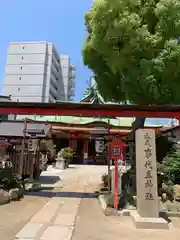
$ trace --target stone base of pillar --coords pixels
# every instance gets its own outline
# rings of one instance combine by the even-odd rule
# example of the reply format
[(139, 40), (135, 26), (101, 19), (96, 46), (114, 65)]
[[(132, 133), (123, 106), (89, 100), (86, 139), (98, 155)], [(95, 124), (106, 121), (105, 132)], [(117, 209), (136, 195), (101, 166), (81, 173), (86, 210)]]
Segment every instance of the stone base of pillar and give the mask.
[(84, 153), (84, 159), (83, 163), (86, 164), (88, 163), (88, 153)]
[(84, 159), (86, 159), (87, 161), (88, 157), (88, 153), (84, 153)]
[(168, 223), (165, 219), (161, 218), (147, 218), (141, 217), (137, 211), (133, 210), (130, 214), (132, 218), (134, 224), (137, 229), (169, 229)]
[(61, 158), (60, 159), (56, 159), (56, 163), (55, 167), (58, 169), (61, 169), (62, 170), (67, 168), (67, 161), (65, 159)]

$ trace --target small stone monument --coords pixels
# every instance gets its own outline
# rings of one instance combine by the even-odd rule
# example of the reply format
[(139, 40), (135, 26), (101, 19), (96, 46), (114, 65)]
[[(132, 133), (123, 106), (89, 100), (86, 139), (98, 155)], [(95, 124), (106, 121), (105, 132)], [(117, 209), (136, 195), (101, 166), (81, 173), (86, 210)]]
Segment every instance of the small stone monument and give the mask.
[(131, 215), (135, 224), (136, 228), (153, 229), (168, 229), (168, 224), (163, 218), (159, 218), (159, 202), (158, 198), (157, 179), (156, 153), (155, 138), (155, 131), (150, 129), (140, 129), (136, 131), (136, 171), (137, 193), (137, 211), (131, 211)]
[(58, 154), (56, 158), (56, 168), (60, 169), (64, 169), (67, 168), (66, 159), (63, 158), (63, 148)]

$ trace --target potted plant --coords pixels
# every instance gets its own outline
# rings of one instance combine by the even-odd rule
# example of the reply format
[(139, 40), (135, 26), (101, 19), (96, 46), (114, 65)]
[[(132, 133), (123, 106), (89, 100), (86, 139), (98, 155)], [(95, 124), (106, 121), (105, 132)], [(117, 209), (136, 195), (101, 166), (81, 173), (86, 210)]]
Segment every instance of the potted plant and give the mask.
[(56, 167), (62, 169), (63, 169), (67, 168), (71, 161), (73, 157), (73, 149), (69, 147), (67, 147), (62, 149), (58, 152), (56, 160)]
[(66, 164), (66, 166), (67, 168), (70, 163), (71, 163), (73, 156), (73, 149), (69, 147), (67, 147), (61, 150), (64, 150), (62, 152), (62, 156), (66, 161), (65, 160)]

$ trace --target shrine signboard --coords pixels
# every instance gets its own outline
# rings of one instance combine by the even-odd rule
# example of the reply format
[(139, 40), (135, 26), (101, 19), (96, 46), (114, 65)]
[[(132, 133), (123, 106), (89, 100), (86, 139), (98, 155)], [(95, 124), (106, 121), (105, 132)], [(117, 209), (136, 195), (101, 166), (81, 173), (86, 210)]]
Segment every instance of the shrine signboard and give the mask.
[(111, 144), (111, 159), (116, 160), (118, 160), (122, 158), (123, 152), (123, 145), (121, 140), (113, 140)]
[(140, 129), (136, 131), (136, 168), (137, 190), (137, 210), (140, 216), (146, 218), (158, 218), (159, 214), (158, 202), (157, 183), (157, 175), (156, 158), (155, 135), (155, 131), (150, 129)]

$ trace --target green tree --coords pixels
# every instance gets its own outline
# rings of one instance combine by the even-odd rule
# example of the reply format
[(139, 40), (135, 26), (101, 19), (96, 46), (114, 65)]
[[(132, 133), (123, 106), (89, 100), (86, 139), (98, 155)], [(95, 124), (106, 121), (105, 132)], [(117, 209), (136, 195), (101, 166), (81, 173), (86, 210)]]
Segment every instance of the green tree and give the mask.
[(84, 64), (88, 66), (94, 72), (96, 81), (100, 92), (105, 100), (114, 101), (118, 102), (124, 100), (129, 100), (133, 103), (138, 104), (180, 104), (180, 47), (179, 43), (180, 29), (180, 0), (95, 0), (92, 5), (91, 9), (85, 14), (85, 22), (87, 29), (88, 35), (83, 47), (83, 54)]
[[(87, 66), (94, 72), (98, 88), (102, 96), (105, 100), (117, 102), (128, 100), (134, 104), (180, 104), (180, 8), (180, 0), (94, 0), (93, 4), (85, 16), (85, 22), (88, 34), (82, 52), (84, 63)], [(133, 141), (135, 130), (144, 126), (145, 118), (137, 118), (132, 127), (132, 132), (129, 137)]]

